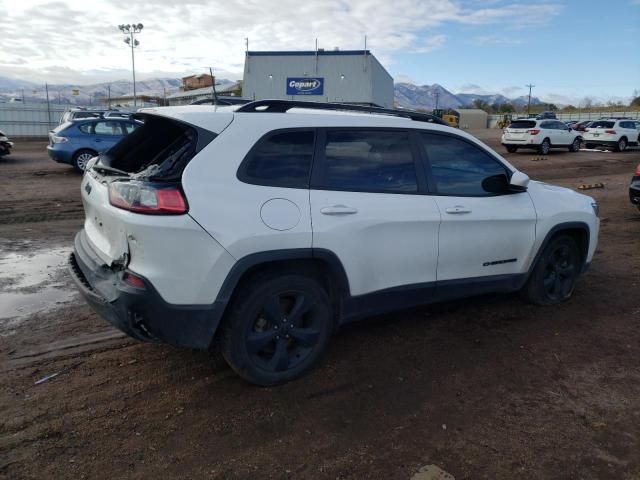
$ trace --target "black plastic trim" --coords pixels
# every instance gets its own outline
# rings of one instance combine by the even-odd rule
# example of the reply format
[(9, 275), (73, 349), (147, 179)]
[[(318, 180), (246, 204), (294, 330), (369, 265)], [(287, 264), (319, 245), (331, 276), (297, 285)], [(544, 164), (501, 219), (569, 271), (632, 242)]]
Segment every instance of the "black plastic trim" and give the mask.
[(527, 278), (531, 274), (544, 250), (553, 236), (563, 231), (578, 229), (583, 230), (586, 234), (586, 240), (585, 251), (581, 253), (583, 266), (582, 264), (581, 274), (586, 272), (588, 267), (587, 260), (590, 244), (590, 229), (587, 223), (581, 222), (565, 222), (556, 225), (547, 233), (530, 266)]

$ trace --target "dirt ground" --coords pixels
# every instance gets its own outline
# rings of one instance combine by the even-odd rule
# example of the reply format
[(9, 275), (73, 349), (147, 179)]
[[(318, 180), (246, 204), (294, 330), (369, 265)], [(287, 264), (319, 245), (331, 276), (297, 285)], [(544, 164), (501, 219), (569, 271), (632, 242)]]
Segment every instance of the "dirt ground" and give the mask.
[[(435, 465), (458, 479), (639, 479), (640, 467), (640, 213), (630, 206), (626, 187), (640, 158), (640, 150), (622, 153), (554, 151), (542, 160), (529, 151), (504, 156), (533, 178), (574, 188), (583, 183), (605, 182), (605, 188), (587, 192), (600, 202), (602, 223), (599, 247), (589, 273), (579, 281), (574, 298), (564, 305), (546, 308), (523, 304), (516, 295), (487, 296), (422, 308), (364, 321), (340, 331), (318, 369), (298, 381), (278, 388), (259, 388), (246, 383), (208, 353), (140, 343), (124, 337), (99, 318), (75, 294), (63, 266), (74, 234), (81, 226), (83, 216), (79, 193), (80, 176), (70, 167), (49, 161), (42, 143), (18, 144), (13, 155), (0, 159), (0, 479), (75, 478), (231, 478), (408, 479), (425, 465)], [(500, 151), (498, 129), (475, 133)], [(61, 374), (36, 386), (35, 381), (61, 370)]]

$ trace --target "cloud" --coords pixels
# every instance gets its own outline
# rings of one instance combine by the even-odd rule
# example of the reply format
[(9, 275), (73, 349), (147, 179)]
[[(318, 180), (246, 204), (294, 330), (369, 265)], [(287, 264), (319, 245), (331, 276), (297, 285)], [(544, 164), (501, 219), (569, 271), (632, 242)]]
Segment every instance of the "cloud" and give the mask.
[(439, 34), (427, 38), (423, 41), (422, 45), (414, 50), (415, 53), (429, 53), (439, 49), (443, 47), (447, 37), (443, 34)]
[[(136, 70), (142, 76), (158, 71), (176, 76), (188, 72), (205, 71), (210, 65), (216, 72), (231, 72), (236, 78), (242, 75), (246, 37), (252, 50), (313, 50), (316, 38), (322, 48), (362, 49), (367, 34), (367, 45), (384, 64), (391, 64), (397, 53), (409, 51), (427, 53), (442, 47), (447, 38), (432, 31), (447, 24), (498, 25), (508, 24), (520, 28), (548, 21), (562, 9), (555, 3), (529, 4), (495, 2), (471, 4), (453, 0), (325, 0), (321, 2), (244, 0), (140, 0), (133, 2), (110, 0), (89, 3), (85, 0), (0, 0), (0, 8), (4, 13), (2, 29), (2, 56), (0, 60), (0, 75), (27, 77), (41, 81), (53, 81), (52, 75), (73, 82), (84, 79), (86, 71), (126, 71), (130, 66), (130, 52), (116, 26), (122, 23), (144, 23), (144, 29), (138, 36), (140, 45), (136, 52)], [(28, 64), (19, 65), (20, 59), (28, 59)]]
[(482, 45), (502, 45), (500, 44), (509, 45), (519, 45), (523, 43), (522, 39), (514, 38), (509, 35), (485, 35), (481, 36), (475, 37), (476, 42)]

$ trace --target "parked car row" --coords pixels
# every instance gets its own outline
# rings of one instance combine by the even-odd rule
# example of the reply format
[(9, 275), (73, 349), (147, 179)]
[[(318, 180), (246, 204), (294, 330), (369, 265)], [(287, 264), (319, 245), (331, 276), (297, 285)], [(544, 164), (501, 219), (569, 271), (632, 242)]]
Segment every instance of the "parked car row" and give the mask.
[(75, 107), (65, 111), (62, 115), (59, 121), (60, 125), (68, 122), (86, 119), (99, 118), (131, 118), (134, 112), (116, 109), (104, 108), (95, 108)]
[(620, 152), (626, 150), (628, 146), (640, 146), (640, 122), (629, 119), (606, 119), (587, 122), (579, 122), (569, 125), (558, 120), (546, 119), (515, 119), (504, 130), (501, 141), (509, 153), (513, 153), (520, 149), (533, 149), (544, 155), (548, 154), (552, 148), (567, 148), (572, 152), (579, 151), (583, 141), (588, 149), (600, 146), (608, 147)]

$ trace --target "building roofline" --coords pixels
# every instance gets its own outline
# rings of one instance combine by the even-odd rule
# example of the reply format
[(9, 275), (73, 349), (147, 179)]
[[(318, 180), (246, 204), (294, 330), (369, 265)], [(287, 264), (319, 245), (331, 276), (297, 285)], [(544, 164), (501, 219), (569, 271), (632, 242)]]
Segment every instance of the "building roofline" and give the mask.
[(372, 55), (370, 50), (320, 50), (316, 51), (248, 51), (246, 52), (248, 56), (315, 56), (316, 54), (319, 56), (336, 56), (359, 55)]

